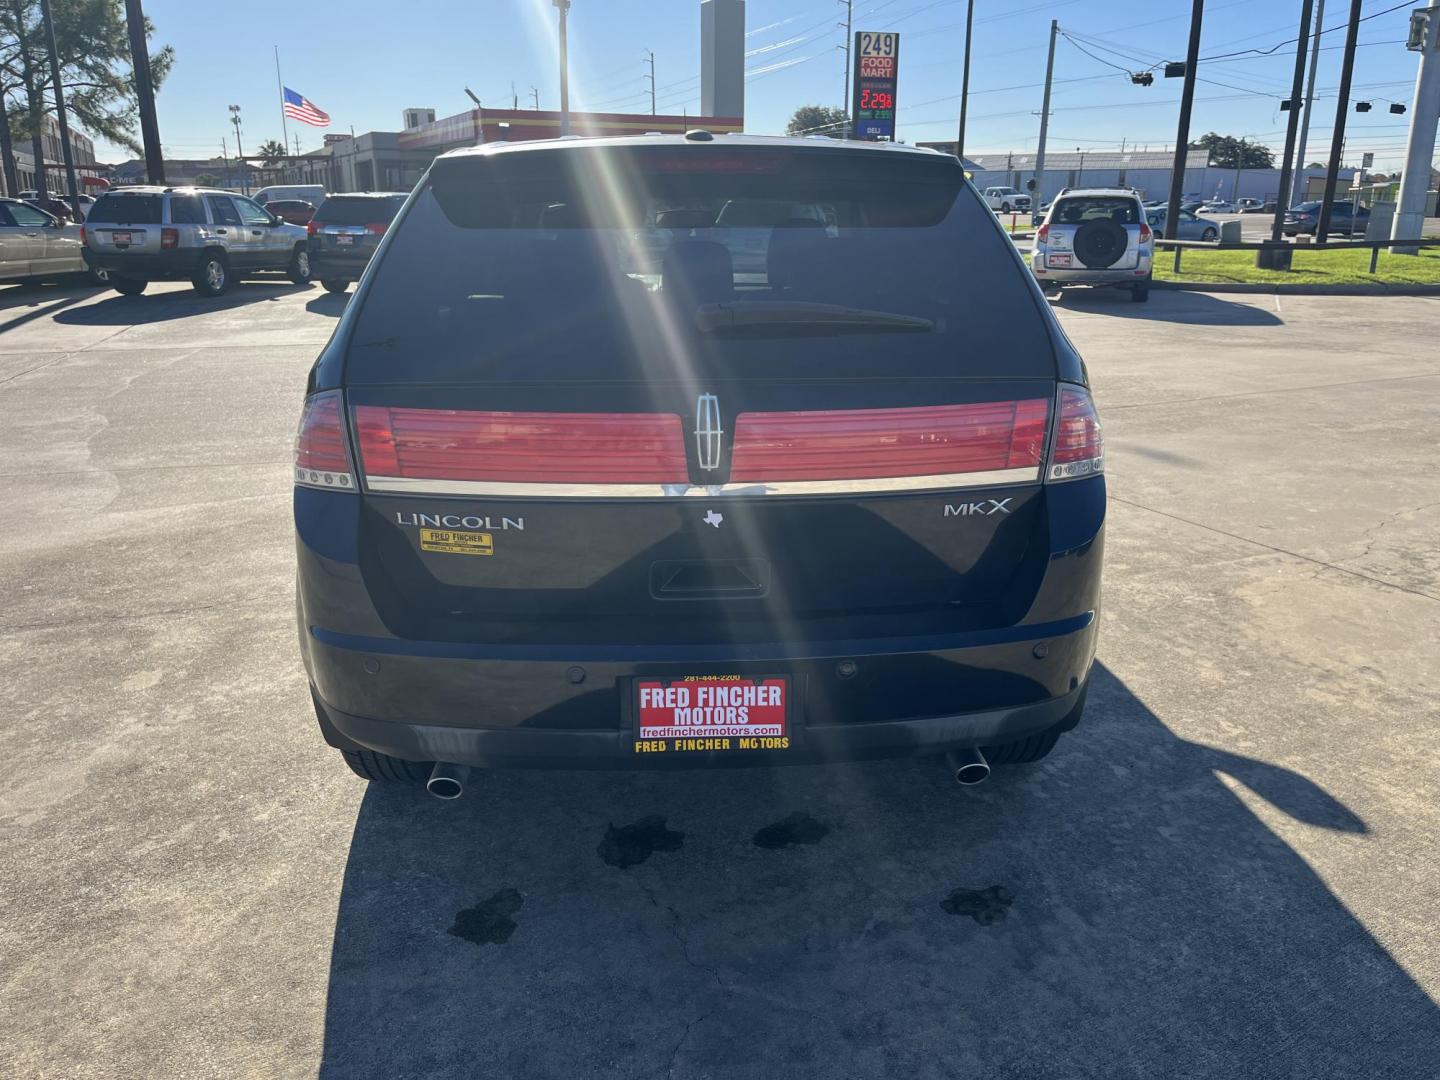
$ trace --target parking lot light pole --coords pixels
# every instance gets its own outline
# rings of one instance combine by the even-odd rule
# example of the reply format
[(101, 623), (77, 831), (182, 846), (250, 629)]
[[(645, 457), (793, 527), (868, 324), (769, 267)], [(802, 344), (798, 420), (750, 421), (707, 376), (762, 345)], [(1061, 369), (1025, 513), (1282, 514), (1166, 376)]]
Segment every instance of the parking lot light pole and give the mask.
[(1046, 145), (1056, 42), (1058, 34), (1058, 21), (1052, 20), (1047, 61), (1034, 175), (1034, 189), (1031, 194), (1031, 205), (1032, 223), (1038, 223), (1040, 219), (1040, 208), (1044, 200), (1044, 184)]
[(560, 134), (564, 136), (571, 134), (571, 125), (569, 105), (568, 74), (568, 51), (567, 30), (568, 16), (571, 0), (553, 0), (555, 6), (558, 10), (558, 38), (560, 81)]
[[(1351, 4), (1338, 93), (1336, 118), (1332, 133), (1332, 143), (1323, 198), (1316, 230), (1316, 244), (1324, 243), (1327, 237), (1343, 151), (1352, 77), (1362, 4), (1362, 0), (1351, 0)], [(1352, 202), (1351, 227), (1353, 231), (1354, 216)]]
[[(1303, 0), (1290, 99), (1286, 139), (1270, 240), (1271, 245), (1283, 245), (1282, 232), (1283, 219), (1286, 208), (1286, 194), (1290, 188), (1300, 115), (1300, 98), (1305, 71), (1306, 50), (1313, 0)], [(1256, 262), (1257, 268), (1288, 269), (1290, 264), (1290, 252), (1287, 246), (1283, 253), (1274, 248), (1257, 252)]]
[[(1429, 185), (1430, 165), (1434, 152), (1437, 122), (1440, 117), (1440, 0), (1434, 0), (1428, 8), (1412, 14), (1412, 40), (1416, 51), (1420, 53), (1420, 63), (1411, 111), (1407, 153), (1390, 239), (1419, 239), (1423, 230), (1426, 195)], [(1418, 255), (1420, 249), (1412, 247), (1391, 248), (1394, 254)]]

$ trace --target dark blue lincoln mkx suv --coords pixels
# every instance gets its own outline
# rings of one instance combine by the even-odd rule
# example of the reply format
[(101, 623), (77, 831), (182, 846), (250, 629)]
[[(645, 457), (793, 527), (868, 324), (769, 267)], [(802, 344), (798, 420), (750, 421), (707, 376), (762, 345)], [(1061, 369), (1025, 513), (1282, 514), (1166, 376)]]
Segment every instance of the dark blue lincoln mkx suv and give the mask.
[(1081, 717), (1096, 640), (1105, 502), (1101, 432), (1084, 367), (998, 223), (951, 156), (889, 145), (696, 133), (481, 146), (440, 156), (392, 225), (310, 377), (294, 458), (300, 646), (323, 736), (363, 778), (426, 781), (437, 795), (458, 796), (470, 767), (615, 768), (791, 763), (944, 753), (964, 783), (984, 778), (991, 763), (1036, 761)]

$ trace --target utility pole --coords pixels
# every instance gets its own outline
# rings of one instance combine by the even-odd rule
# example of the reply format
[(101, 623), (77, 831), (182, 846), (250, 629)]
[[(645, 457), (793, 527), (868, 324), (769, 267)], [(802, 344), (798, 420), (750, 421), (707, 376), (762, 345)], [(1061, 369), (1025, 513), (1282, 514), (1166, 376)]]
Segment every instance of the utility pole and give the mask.
[(516, 91), (515, 83), (511, 79), (512, 99), (512, 110), (518, 111), (518, 95)]
[(239, 105), (232, 104), (228, 107), (231, 117), (231, 122), (235, 129), (237, 142), (237, 162), (239, 167), (242, 192), (248, 195), (248, 179), (245, 169), (246, 164), (243, 152), (241, 124), (241, 109)]
[(148, 180), (153, 184), (165, 184), (163, 156), (158, 129), (143, 10), (141, 0), (126, 0), (126, 16), (139, 116), (145, 155)]
[(227, 138), (222, 135), (222, 159), (223, 169), (221, 187), (231, 187), (230, 167), (228, 155), (228, 145)]
[(532, 85), (532, 92), (535, 110), (539, 112), (540, 106), (540, 100), (538, 90), (538, 88)]
[(558, 10), (559, 26), (558, 36), (560, 79), (560, 131), (562, 136), (569, 135), (571, 131), (568, 82), (568, 47), (567, 34), (568, 16), (571, 0), (552, 0)]
[(80, 208), (78, 186), (74, 163), (74, 157), (70, 139), (54, 25), (51, 11), (50, 0), (41, 0), (41, 9), (46, 37), (63, 159), (74, 222), (79, 222), (83, 216)]
[(1203, 0), (1193, 0), (1191, 22), (1181, 104), (1177, 129), (1177, 135), (1165, 221), (1167, 238), (1174, 239), (1178, 237), (1180, 224), (1180, 205), (1182, 197), (1188, 153), (1189, 130), (1193, 101), (1203, 14)]
[(1338, 95), (1336, 117), (1332, 134), (1331, 152), (1328, 164), (1325, 189), (1316, 232), (1316, 243), (1324, 243), (1327, 237), (1344, 146), (1346, 121), (1350, 103), (1349, 99), (1360, 19), (1363, 0), (1351, 0), (1351, 4)]
[[(1317, 0), (1313, 28), (1313, 37), (1307, 86), (1305, 96), (1303, 121), (1300, 128), (1294, 164), (1295, 168), (1293, 187), (1290, 196), (1290, 204), (1294, 205), (1303, 200), (1304, 172), (1304, 160), (1314, 98), (1314, 92), (1320, 47), (1325, 0)], [(1284, 192), (1283, 186), (1276, 204), (1283, 200)], [(1301, 50), (1304, 45), (1302, 32)]]
[(652, 116), (656, 115), (656, 91), (655, 68), (655, 58), (653, 50), (648, 50), (648, 57), (649, 73), (648, 77), (650, 88), (651, 107)]
[[(1434, 153), (1437, 123), (1440, 119), (1440, 0), (1433, 0), (1429, 8), (1411, 15), (1411, 41), (1421, 56), (1412, 106), (1407, 152), (1391, 235), (1391, 239), (1418, 239), (1422, 233), (1426, 195), (1429, 182), (1430, 164)], [(1417, 247), (1392, 248), (1392, 254), (1418, 255)]]
[(974, 0), (967, 0), (965, 39), (962, 72), (962, 85), (957, 142), (957, 156), (963, 167), (966, 132), (966, 126), (971, 56), (971, 46)]
[(1035, 186), (1031, 196), (1032, 220), (1039, 221), (1039, 209), (1044, 200), (1045, 159), (1055, 51), (1058, 34), (1058, 21), (1052, 20), (1051, 24), (1038, 139), (1034, 179)]
[(842, 97), (842, 109), (846, 118), (841, 130), (841, 138), (848, 140), (851, 136), (853, 119), (851, 115), (852, 105), (852, 83), (851, 70), (853, 39), (853, 0), (839, 0), (846, 8), (846, 17), (843, 24), (836, 24), (843, 27), (845, 31), (844, 45), (842, 47), (844, 54), (844, 89)]
[[(1286, 209), (1285, 196), (1290, 189), (1292, 177), (1292, 166), (1296, 166), (1298, 175), (1298, 162), (1291, 160), (1296, 150), (1297, 130), (1300, 118), (1300, 97), (1305, 70), (1306, 39), (1310, 28), (1312, 0), (1303, 0), (1292, 82), (1285, 148), (1282, 157), (1282, 167), (1270, 239), (1271, 245), (1282, 245), (1282, 228), (1284, 213)], [(1283, 252), (1262, 250), (1257, 253), (1257, 268), (1288, 269), (1290, 252), (1287, 246)], [(1314, 26), (1319, 30), (1319, 15)], [(1307, 116), (1309, 105), (1308, 100), (1306, 104)], [(1318, 0), (1322, 8), (1324, 0)], [(1312, 63), (1312, 80), (1314, 68)]]

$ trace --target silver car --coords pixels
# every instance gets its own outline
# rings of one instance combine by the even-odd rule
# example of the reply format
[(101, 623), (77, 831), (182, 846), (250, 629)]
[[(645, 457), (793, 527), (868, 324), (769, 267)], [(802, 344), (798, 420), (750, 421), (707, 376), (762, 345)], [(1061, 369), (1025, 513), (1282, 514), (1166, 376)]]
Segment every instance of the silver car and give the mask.
[(285, 222), (251, 200), (228, 191), (204, 188), (143, 186), (113, 190), (98, 198), (84, 226), (86, 263), (109, 273), (111, 283), (121, 294), (141, 294), (150, 280), (190, 280), (199, 294), (215, 297), (225, 292), (236, 279), (261, 271), (282, 271), (296, 284), (310, 284), (311, 271), (306, 229)]
[[(1179, 226), (1178, 235), (1173, 239), (1190, 240), (1215, 241), (1219, 239), (1219, 227), (1215, 223), (1202, 220), (1194, 214), (1182, 209), (1179, 213)], [(1154, 234), (1160, 236), (1168, 236), (1165, 229), (1167, 214), (1165, 209), (1149, 209), (1146, 213), (1146, 220)]]
[(1126, 188), (1063, 189), (1053, 202), (1036, 234), (1031, 260), (1032, 272), (1046, 293), (1057, 293), (1062, 286), (1077, 284), (1127, 288), (1135, 301), (1147, 301), (1152, 273), (1154, 234), (1138, 193)]
[[(8, 281), (87, 273), (87, 267), (82, 257), (81, 227), (63, 222), (41, 209), (20, 199), (0, 199), (0, 280)], [(91, 276), (99, 284), (103, 278)]]

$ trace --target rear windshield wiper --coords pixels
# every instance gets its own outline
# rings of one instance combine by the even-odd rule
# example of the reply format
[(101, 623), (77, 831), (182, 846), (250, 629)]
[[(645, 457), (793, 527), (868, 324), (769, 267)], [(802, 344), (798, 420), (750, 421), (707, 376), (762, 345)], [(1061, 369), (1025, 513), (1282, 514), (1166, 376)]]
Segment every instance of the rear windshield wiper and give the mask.
[(702, 333), (743, 332), (770, 328), (797, 331), (817, 331), (829, 333), (900, 332), (929, 332), (935, 328), (935, 321), (923, 317), (816, 302), (743, 300), (734, 302), (702, 304), (696, 311), (696, 324)]

